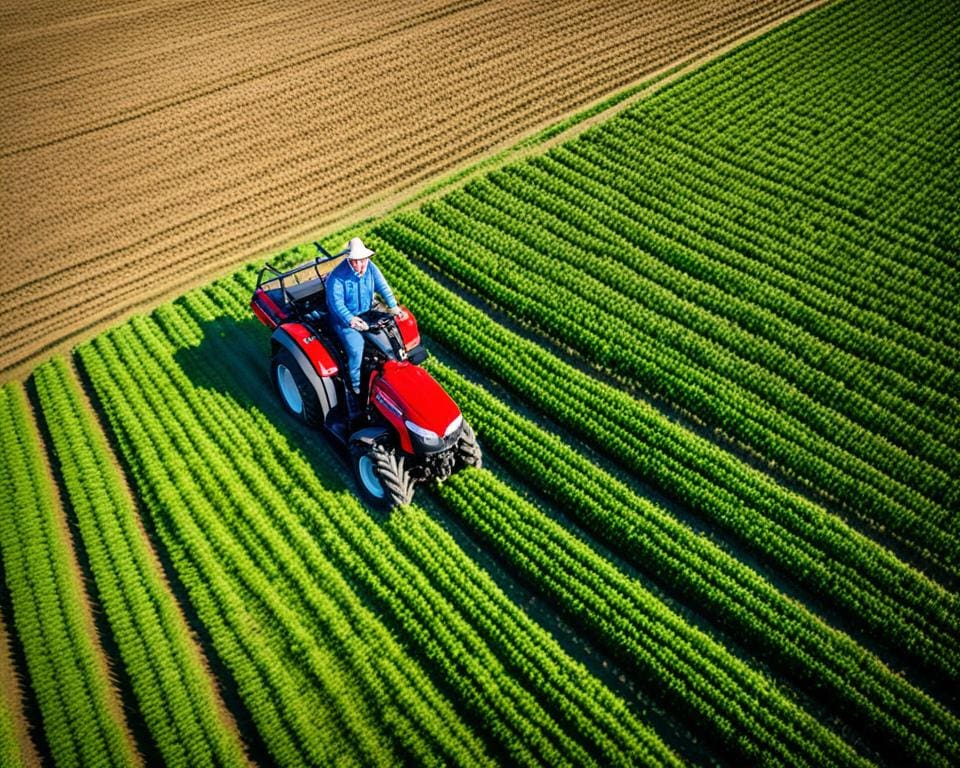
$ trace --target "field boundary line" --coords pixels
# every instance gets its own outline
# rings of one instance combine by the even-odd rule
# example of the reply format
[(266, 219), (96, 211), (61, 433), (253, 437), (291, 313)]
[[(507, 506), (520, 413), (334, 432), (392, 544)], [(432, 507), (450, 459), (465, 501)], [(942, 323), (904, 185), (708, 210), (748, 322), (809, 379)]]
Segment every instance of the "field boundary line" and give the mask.
[(627, 87), (618, 89), (563, 117), (539, 125), (520, 135), (505, 140), (487, 152), (469, 158), (444, 175), (397, 186), (342, 210), (268, 238), (244, 260), (228, 264), (218, 263), (198, 270), (156, 292), (147, 291), (128, 305), (98, 319), (81, 323), (66, 336), (53, 339), (25, 357), (5, 365), (0, 361), (0, 383), (26, 379), (34, 368), (55, 355), (69, 353), (83, 343), (139, 314), (145, 313), (194, 289), (231, 275), (249, 265), (259, 265), (305, 242), (320, 240), (329, 242), (362, 229), (374, 221), (400, 211), (410, 209), (509, 163), (541, 154), (595, 126), (714, 60), (805, 14), (830, 4), (837, 0), (812, 0), (802, 6), (719, 43), (714, 42), (699, 50), (648, 74)]
[[(807, 4), (719, 44), (715, 43), (656, 70), (632, 84), (600, 98), (569, 116), (535, 128), (517, 140), (511, 140), (506, 147), (494, 148), (483, 156), (469, 160), (439, 180), (429, 180), (406, 187), (399, 187), (372, 200), (364, 202), (327, 221), (325, 231), (346, 232), (366, 222), (411, 209), (467, 184), (472, 180), (511, 163), (542, 154), (555, 146), (573, 139), (593, 127), (600, 124), (713, 61), (795, 19), (838, 0), (812, 0)], [(300, 244), (291, 240), (290, 247)]]

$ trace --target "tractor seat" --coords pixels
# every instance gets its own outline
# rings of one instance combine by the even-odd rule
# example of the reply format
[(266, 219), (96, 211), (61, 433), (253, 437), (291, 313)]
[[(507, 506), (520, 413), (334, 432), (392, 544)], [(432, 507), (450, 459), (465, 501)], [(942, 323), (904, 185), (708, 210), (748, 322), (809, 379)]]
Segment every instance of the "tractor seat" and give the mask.
[(286, 291), (292, 301), (301, 302), (305, 299), (323, 291), (324, 289), (324, 281), (320, 278), (315, 278), (303, 283), (287, 286)]

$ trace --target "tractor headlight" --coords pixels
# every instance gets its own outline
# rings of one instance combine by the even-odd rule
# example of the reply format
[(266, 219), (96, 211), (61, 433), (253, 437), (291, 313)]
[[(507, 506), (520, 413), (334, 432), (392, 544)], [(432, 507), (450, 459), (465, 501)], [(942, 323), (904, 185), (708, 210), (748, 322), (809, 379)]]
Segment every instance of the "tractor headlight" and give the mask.
[(410, 432), (417, 436), (423, 444), (425, 448), (432, 448), (441, 446), (441, 438), (433, 431), (422, 427), (407, 419), (405, 423)]
[(449, 437), (455, 432), (459, 429), (463, 421), (463, 417), (461, 413), (449, 424), (444, 434), (445, 438)]

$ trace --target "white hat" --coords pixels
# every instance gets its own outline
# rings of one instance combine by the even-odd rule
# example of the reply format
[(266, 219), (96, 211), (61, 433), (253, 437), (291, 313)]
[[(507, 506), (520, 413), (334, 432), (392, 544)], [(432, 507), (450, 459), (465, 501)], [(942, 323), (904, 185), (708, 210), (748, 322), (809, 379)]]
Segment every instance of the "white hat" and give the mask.
[(346, 253), (346, 258), (350, 260), (356, 260), (368, 258), (375, 253), (365, 246), (359, 237), (355, 237), (348, 242), (341, 253)]

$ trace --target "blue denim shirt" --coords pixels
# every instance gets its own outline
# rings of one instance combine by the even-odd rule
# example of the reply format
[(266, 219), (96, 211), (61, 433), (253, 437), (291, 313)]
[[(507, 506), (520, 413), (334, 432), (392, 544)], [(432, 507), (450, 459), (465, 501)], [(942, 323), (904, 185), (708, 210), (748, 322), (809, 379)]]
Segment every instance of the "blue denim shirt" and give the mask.
[(389, 286), (377, 266), (370, 260), (363, 276), (359, 277), (353, 270), (348, 261), (344, 260), (329, 275), (326, 280), (326, 295), (327, 305), (333, 317), (334, 323), (344, 327), (349, 326), (351, 319), (358, 314), (369, 310), (372, 304), (374, 292), (379, 293), (388, 307), (395, 307), (397, 303)]

